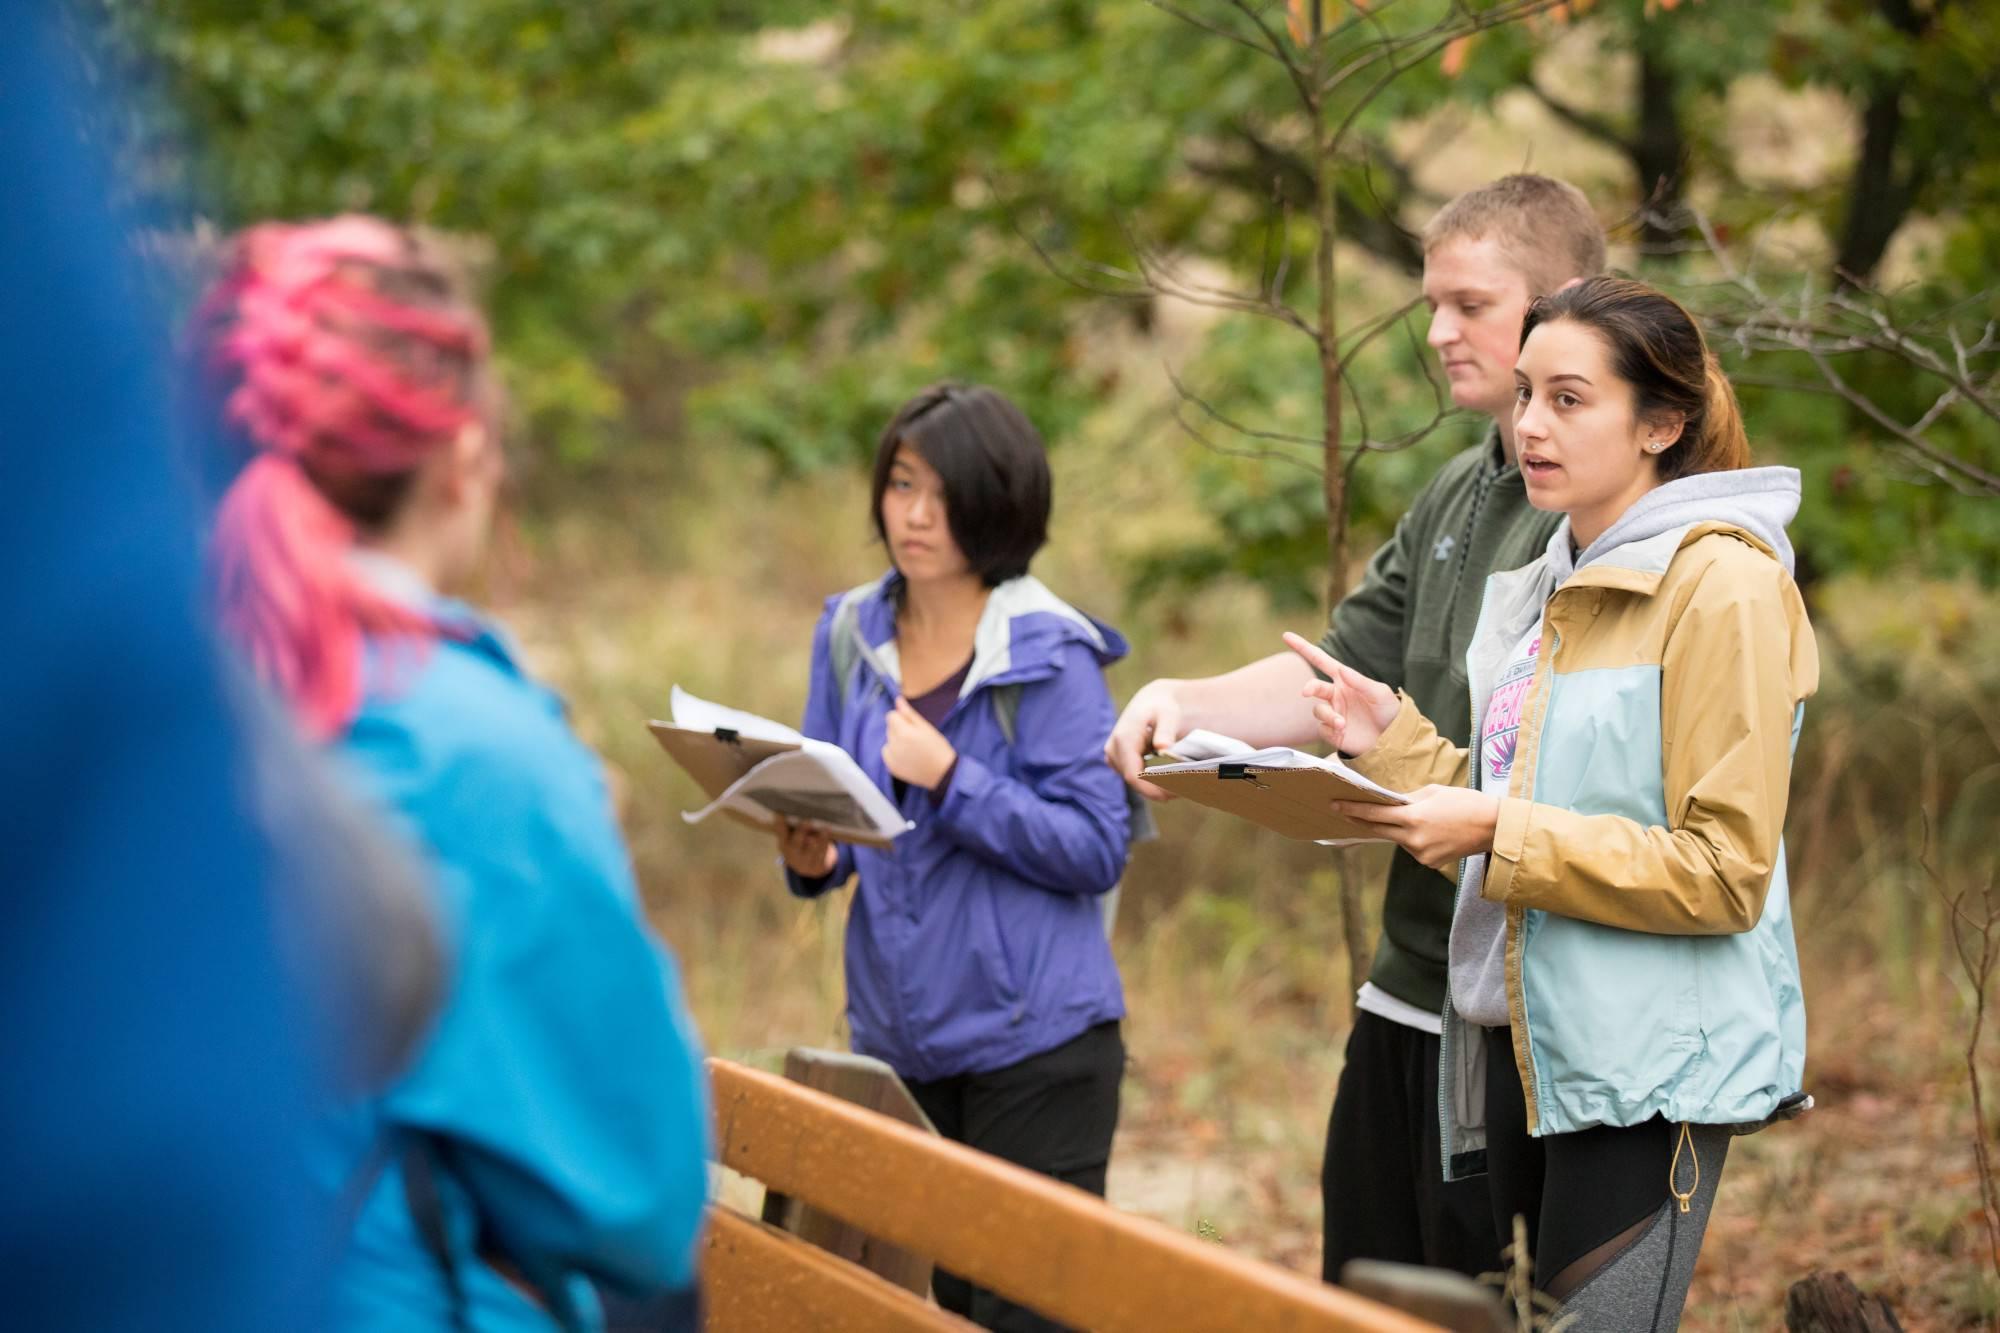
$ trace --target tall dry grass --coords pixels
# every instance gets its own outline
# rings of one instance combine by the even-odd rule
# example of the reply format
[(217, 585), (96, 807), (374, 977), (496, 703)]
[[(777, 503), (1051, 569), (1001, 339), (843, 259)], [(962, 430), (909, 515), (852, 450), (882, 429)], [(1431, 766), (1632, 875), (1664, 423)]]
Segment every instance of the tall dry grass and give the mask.
[[(858, 474), (780, 480), (753, 458), (671, 460), (555, 498), (515, 541), (488, 596), (522, 635), (531, 662), (566, 693), (580, 731), (608, 760), (649, 908), (684, 964), (691, 1001), (711, 1050), (773, 1067), (790, 1044), (841, 1045), (843, 894), (810, 905), (787, 897), (768, 841), (735, 825), (686, 826), (677, 815), (702, 798), (643, 731), (674, 685), (790, 721), (802, 707), (812, 625), (825, 596), (879, 573)], [(1967, 585), (1845, 581), (1813, 591), (1824, 673), (1798, 748), (1788, 840), (1807, 996), (1815, 1012), (1810, 1084), (1835, 1109), (1913, 1092), (1935, 1144), (1906, 1159), (1881, 1151), (1867, 1160), (1922, 1174), (1866, 1263), (1901, 1272), (1914, 1249), (1954, 1275), (1940, 1308), (1976, 1321), (2000, 1296), (1973, 1261), (1964, 1039), (1975, 1002), (1951, 951), (1941, 892), (1993, 884), (2000, 859), (2000, 597)], [(1131, 1057), (1120, 1143), (1123, 1202), (1309, 1272), (1317, 1267), (1318, 1161), (1353, 990), (1339, 937), (1338, 886), (1325, 856), (1195, 808), (1162, 810), (1162, 839), (1134, 850), (1115, 944), (1127, 986)], [(1058, 451), (1056, 532), (1036, 571), (1059, 592), (1126, 631), (1134, 650), (1109, 676), (1119, 699), (1155, 675), (1208, 675), (1276, 649), (1283, 621), (1253, 589), (1226, 584), (1138, 617), (1124, 612), (1124, 562), (1142, 544), (1202, 519), (1156, 456), (1085, 439)], [(1843, 1128), (1833, 1134), (1755, 1137), (1732, 1156), (1732, 1207), (1772, 1235), (1843, 1189), (1856, 1153)], [(1734, 1270), (1704, 1276), (1688, 1327), (1716, 1327), (1744, 1317), (1716, 1291), (1748, 1280)]]

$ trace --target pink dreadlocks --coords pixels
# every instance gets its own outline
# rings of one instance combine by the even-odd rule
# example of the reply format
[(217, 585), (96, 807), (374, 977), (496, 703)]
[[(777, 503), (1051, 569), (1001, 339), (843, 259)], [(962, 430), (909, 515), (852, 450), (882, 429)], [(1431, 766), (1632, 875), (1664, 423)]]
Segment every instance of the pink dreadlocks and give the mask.
[(259, 674), (293, 702), (308, 733), (323, 740), (344, 730), (360, 706), (363, 636), (388, 634), (428, 641), (443, 631), (419, 610), (383, 597), (358, 578), (346, 558), (359, 532), (386, 525), (406, 497), (419, 464), (483, 416), (481, 389), (487, 351), (485, 324), (444, 265), (412, 234), (375, 219), (350, 215), (325, 222), (257, 225), (237, 238), (228, 268), (196, 313), (207, 371), (224, 378), (223, 416), (254, 447), (254, 455), (227, 490), (217, 516), (214, 555), (220, 621)]

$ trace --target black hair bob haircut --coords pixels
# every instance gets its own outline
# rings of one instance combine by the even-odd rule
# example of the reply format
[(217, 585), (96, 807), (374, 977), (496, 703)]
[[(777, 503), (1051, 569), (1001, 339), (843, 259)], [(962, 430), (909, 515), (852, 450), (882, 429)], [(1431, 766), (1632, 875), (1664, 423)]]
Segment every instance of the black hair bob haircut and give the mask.
[(898, 410), (882, 433), (873, 467), (870, 511), (877, 537), (887, 543), (881, 508), (899, 446), (908, 443), (942, 478), (948, 527), (953, 541), (988, 588), (1026, 574), (1031, 560), (1045, 542), (1053, 488), (1043, 438), (1021, 410), (999, 392), (988, 387), (946, 381), (924, 388)]

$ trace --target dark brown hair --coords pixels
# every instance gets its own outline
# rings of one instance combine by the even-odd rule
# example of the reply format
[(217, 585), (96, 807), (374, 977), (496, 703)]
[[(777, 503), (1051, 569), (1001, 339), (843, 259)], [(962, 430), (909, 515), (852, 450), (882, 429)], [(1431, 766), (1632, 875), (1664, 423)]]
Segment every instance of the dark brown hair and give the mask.
[(947, 526), (956, 545), (989, 588), (1024, 574), (1046, 539), (1053, 489), (1043, 439), (1026, 415), (1000, 392), (984, 386), (944, 382), (923, 389), (899, 409), (882, 433), (873, 469), (870, 505), (876, 535), (887, 543), (881, 508), (898, 448), (907, 442), (940, 476), (944, 488)]
[(1568, 319), (1596, 332), (1609, 347), (1613, 368), (1633, 389), (1636, 413), (1642, 421), (1655, 421), (1679, 415), (1685, 423), (1678, 439), (1655, 459), (1661, 481), (1701, 473), (1741, 469), (1750, 465), (1750, 452), (1736, 397), (1693, 316), (1675, 300), (1643, 282), (1603, 275), (1532, 301), (1523, 320), (1522, 345), (1537, 326)]

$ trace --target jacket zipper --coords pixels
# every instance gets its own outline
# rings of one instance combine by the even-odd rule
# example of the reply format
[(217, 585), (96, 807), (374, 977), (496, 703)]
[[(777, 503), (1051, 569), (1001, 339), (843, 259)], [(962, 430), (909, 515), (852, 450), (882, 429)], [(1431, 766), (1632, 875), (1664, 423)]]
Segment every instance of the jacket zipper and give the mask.
[[(1521, 1077), (1525, 1106), (1525, 1118), (1531, 1134), (1540, 1126), (1539, 1098), (1525, 1008), (1525, 910), (1509, 906), (1506, 919), (1512, 928), (1512, 939), (1507, 942), (1513, 957), (1515, 985), (1506, 988), (1510, 1026), (1510, 1041)], [(1554, 628), (1551, 610), (1558, 588), (1552, 590), (1538, 614), (1547, 664), (1552, 675), (1554, 655), (1560, 650), (1560, 632)], [(1535, 737), (1536, 752), (1531, 762), (1538, 763), (1542, 727), (1538, 725)], [(1523, 756), (1517, 747), (1515, 762), (1517, 770)], [(1544, 697), (1542, 704), (1544, 719), (1547, 705)], [(1538, 662), (1536, 676), (1541, 674)]]
[[(1441, 1158), (1447, 1179), (1451, 1179), (1453, 1110), (1450, 1105), (1450, 1091), (1458, 1079), (1454, 1068), (1449, 1083), (1444, 1075), (1447, 1068), (1458, 1063), (1452, 1032), (1456, 1016), (1451, 994), (1448, 964), (1447, 969), (1445, 1005), (1442, 1016), (1441, 1065), (1438, 1099)], [(1491, 690), (1473, 679), (1472, 663), (1468, 659), (1467, 670), (1470, 713), (1468, 788), (1479, 792), (1483, 742), (1481, 732)], [(1527, 1038), (1524, 1001), (1511, 986), (1507, 988), (1510, 1028), (1518, 1027), (1520, 1048), (1526, 1050)], [(1472, 857), (1462, 858), (1454, 902), (1454, 919), (1470, 883)], [(1490, 589), (1490, 577), (1482, 586), (1481, 599), (1471, 645), (1477, 645), (1484, 620)], [(1536, 1120), (1537, 1101), (1530, 1078), (1522, 1079), (1531, 1128)], [(1548, 609), (1555, 595), (1553, 590), (1536, 615), (1543, 624), (1543, 638), (1549, 637)], [(1510, 920), (1515, 913), (1512, 908), (1507, 910)], [(1486, 854), (1490, 871), (1490, 851)], [(1519, 941), (1524, 951), (1524, 935)]]
[[(1454, 1111), (1450, 1104), (1451, 1094), (1458, 1080), (1454, 1067), (1458, 1062), (1453, 1035), (1456, 1018), (1450, 983), (1448, 934), (1445, 1003), (1441, 1018), (1441, 1065), (1438, 1098), (1441, 1159), (1446, 1179), (1452, 1179)], [(1471, 680), (1471, 666), (1468, 660), (1467, 668), (1472, 728), (1469, 737), (1471, 750), (1467, 784), (1476, 791), (1479, 785), (1480, 732), (1485, 706)], [(1454, 921), (1470, 880), (1471, 862), (1470, 857), (1462, 859), (1454, 901)], [(1471, 643), (1477, 644), (1479, 625), (1483, 623), (1489, 591), (1490, 579), (1482, 584), (1479, 610)], [(1480, 499), (1476, 495), (1474, 509), (1475, 516)], [(1457, 590), (1455, 585), (1453, 593), (1454, 604)]]

